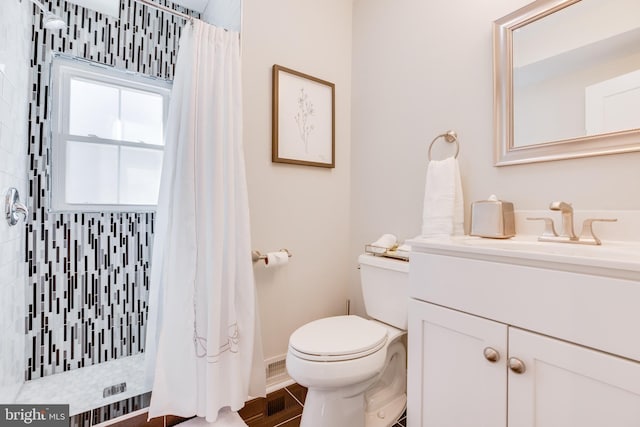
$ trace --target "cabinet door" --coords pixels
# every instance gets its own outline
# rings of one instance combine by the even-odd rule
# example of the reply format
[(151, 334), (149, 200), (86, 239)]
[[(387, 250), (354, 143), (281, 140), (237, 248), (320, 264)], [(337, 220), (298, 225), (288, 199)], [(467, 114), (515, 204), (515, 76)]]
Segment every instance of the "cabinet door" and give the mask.
[(520, 374), (509, 371), (509, 398), (508, 427), (636, 427), (640, 426), (640, 364), (632, 361), (583, 347), (514, 328), (509, 328), (509, 356), (519, 359), (524, 363), (525, 371)]
[[(506, 427), (506, 392), (507, 376), (506, 363), (507, 326), (502, 324), (416, 300), (409, 300), (408, 370), (408, 391), (407, 426), (413, 427)], [(495, 350), (500, 360), (491, 362), (484, 355), (487, 348)], [(491, 359), (491, 350), (487, 350), (487, 356)]]

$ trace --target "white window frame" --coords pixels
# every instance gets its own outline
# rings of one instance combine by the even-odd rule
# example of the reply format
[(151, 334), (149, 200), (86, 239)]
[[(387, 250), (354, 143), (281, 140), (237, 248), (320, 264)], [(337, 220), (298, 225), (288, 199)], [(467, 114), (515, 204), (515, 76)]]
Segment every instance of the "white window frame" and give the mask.
[(50, 133), (51, 137), (50, 166), (51, 187), (49, 193), (50, 211), (55, 212), (142, 212), (155, 211), (157, 205), (139, 204), (108, 204), (70, 203), (66, 202), (66, 160), (67, 142), (82, 142), (112, 146), (141, 148), (164, 151), (164, 142), (160, 145), (134, 141), (107, 139), (94, 136), (71, 135), (69, 131), (70, 83), (72, 78), (80, 79), (159, 95), (163, 97), (163, 131), (166, 132), (169, 100), (172, 86), (170, 81), (154, 78), (140, 74), (123, 70), (86, 60), (59, 54), (52, 56), (50, 78), (51, 98), (50, 109)]

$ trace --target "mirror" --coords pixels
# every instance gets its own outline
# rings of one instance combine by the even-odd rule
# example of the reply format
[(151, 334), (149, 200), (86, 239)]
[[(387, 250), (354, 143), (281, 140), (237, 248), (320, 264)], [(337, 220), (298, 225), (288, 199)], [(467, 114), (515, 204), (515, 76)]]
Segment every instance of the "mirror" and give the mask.
[(640, 19), (640, 0), (538, 0), (494, 22), (494, 53), (495, 131), (496, 136), (495, 165), (498, 166), (609, 154), (640, 151)]

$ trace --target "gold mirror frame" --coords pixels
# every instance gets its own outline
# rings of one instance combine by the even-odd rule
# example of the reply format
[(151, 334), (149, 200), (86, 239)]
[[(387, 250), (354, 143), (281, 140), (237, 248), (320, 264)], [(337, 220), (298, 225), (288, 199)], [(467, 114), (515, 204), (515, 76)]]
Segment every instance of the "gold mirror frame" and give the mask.
[(635, 129), (555, 141), (520, 147), (514, 146), (513, 129), (513, 31), (528, 24), (569, 6), (582, 0), (538, 0), (495, 21), (493, 27), (494, 58), (493, 62), (494, 74), (494, 98), (495, 166), (501, 166), (595, 156), (640, 151), (640, 129)]

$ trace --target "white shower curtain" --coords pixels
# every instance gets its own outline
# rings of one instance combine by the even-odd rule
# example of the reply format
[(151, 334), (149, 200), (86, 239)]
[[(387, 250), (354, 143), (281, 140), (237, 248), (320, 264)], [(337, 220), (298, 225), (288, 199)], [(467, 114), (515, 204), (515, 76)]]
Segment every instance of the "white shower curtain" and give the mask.
[(239, 410), (248, 396), (265, 396), (265, 382), (262, 350), (257, 322), (255, 293), (251, 256), (248, 203), (242, 143), (241, 77), (238, 33), (224, 30), (197, 20), (185, 26), (180, 43), (170, 107), (152, 259), (146, 347), (146, 371), (148, 383), (154, 380), (149, 417), (171, 414), (186, 417), (196, 415), (214, 421), (223, 407)]

